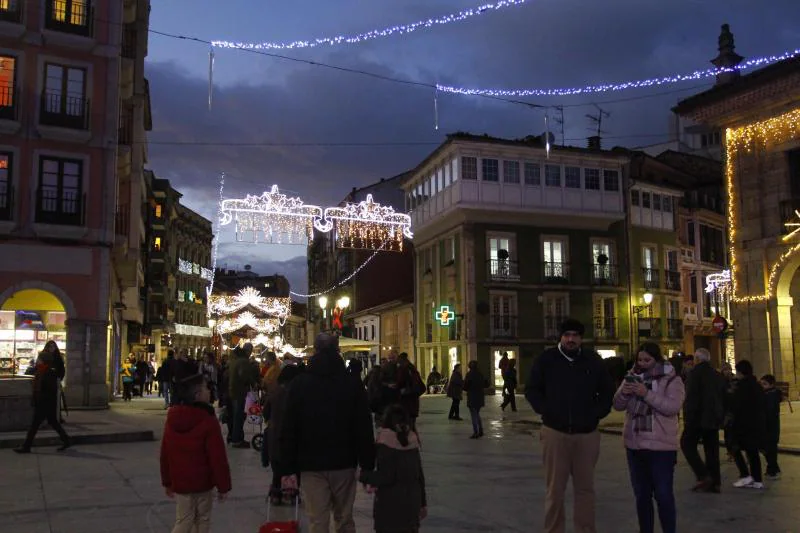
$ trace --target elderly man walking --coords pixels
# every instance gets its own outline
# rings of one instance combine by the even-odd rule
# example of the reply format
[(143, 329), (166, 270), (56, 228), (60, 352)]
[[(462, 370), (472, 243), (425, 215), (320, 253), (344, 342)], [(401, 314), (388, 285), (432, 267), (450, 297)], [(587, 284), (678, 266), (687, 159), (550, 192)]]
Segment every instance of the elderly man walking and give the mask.
[[(697, 480), (694, 491), (719, 493), (721, 484), (719, 449), (719, 431), (722, 426), (724, 417), (724, 394), (726, 383), (722, 375), (711, 366), (709, 350), (699, 347), (694, 353), (694, 365), (686, 380), (686, 391), (684, 407), (684, 429), (681, 439), (681, 449)], [(700, 441), (704, 444), (705, 464), (700, 456), (697, 447)]]
[(299, 472), (305, 509), (310, 518), (310, 533), (328, 533), (332, 514), (335, 533), (356, 533), (353, 511), (357, 484), (356, 466), (367, 472), (374, 468), (375, 454), (373, 433), (366, 393), (361, 383), (347, 373), (344, 362), (338, 352), (338, 337), (322, 333), (315, 339), (315, 354), (310, 358), (306, 372), (295, 378), (287, 396), (283, 425), (278, 436), (281, 455), (286, 471)]
[(546, 487), (544, 529), (545, 533), (564, 533), (566, 529), (564, 498), (568, 480), (572, 477), (574, 496), (573, 519), (576, 533), (596, 533), (595, 512), (594, 471), (600, 452), (600, 435), (597, 428), (600, 420), (608, 415), (611, 409), (615, 389), (611, 377), (597, 352), (581, 348), (584, 325), (576, 320), (567, 318), (560, 327), (560, 341), (556, 347), (546, 350), (534, 361), (526, 387), (526, 397), (535, 411), (542, 416), (543, 427), (541, 431)]

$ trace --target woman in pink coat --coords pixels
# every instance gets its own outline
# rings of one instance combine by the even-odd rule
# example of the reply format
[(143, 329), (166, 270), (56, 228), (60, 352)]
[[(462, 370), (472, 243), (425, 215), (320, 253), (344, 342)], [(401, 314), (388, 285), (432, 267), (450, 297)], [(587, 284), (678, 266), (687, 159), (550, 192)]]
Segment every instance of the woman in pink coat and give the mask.
[(679, 443), (678, 414), (682, 406), (685, 393), (683, 381), (677, 376), (672, 366), (665, 362), (658, 345), (647, 341), (638, 350), (637, 361), (614, 396), (614, 408), (619, 411), (625, 411), (624, 440), (632, 485), (635, 497), (640, 533), (653, 533), (655, 521), (653, 498), (657, 504), (659, 520), (663, 533), (676, 533), (676, 507), (673, 489), (674, 468), (676, 463)]

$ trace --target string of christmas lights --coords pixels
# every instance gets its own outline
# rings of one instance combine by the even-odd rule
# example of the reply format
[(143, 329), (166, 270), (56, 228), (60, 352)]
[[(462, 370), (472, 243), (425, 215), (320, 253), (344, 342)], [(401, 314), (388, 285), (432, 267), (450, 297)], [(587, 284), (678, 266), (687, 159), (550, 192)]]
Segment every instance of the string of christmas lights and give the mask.
[(420, 29), (427, 29), (438, 26), (461, 22), (479, 15), (525, 4), (529, 0), (500, 0), (493, 3), (488, 3), (481, 6), (434, 18), (419, 21), (408, 24), (396, 25), (381, 29), (377, 29), (355, 35), (347, 36), (343, 35), (288, 42), (270, 42), (254, 43), (219, 40), (212, 41), (212, 46), (219, 48), (254, 50), (286, 50), (306, 48), (312, 48), (324, 45), (356, 44), (375, 39), (412, 33)]
[[(209, 284), (206, 288), (207, 297), (206, 302), (210, 301), (213, 290), (217, 267), (218, 251), (221, 228), (220, 220), (222, 219), (222, 205), (225, 181), (225, 173), (221, 172), (220, 178), (219, 193), (217, 224), (217, 230), (213, 238), (214, 239), (212, 247), (212, 261), (211, 276), (209, 280)], [(211, 310), (209, 306), (207, 306), (207, 316), (211, 317)]]
[(587, 85), (583, 87), (510, 89), (496, 89), (470, 88), (437, 84), (435, 89), (442, 92), (472, 96), (507, 97), (555, 96), (559, 97), (610, 92), (617, 92), (632, 89), (652, 87), (714, 77), (725, 72), (740, 71), (763, 66), (800, 56), (800, 48), (793, 51), (787, 51), (780, 55), (765, 56), (746, 60), (741, 64), (732, 68), (712, 68), (700, 70), (684, 74), (677, 74), (660, 77), (596, 85)]
[(385, 242), (382, 246), (374, 251), (372, 255), (368, 258), (352, 272), (347, 276), (327, 289), (319, 292), (304, 294), (290, 291), (290, 295), (303, 298), (308, 298), (315, 297), (330, 293), (346, 284), (352, 279), (376, 257), (381, 252), (388, 242)]

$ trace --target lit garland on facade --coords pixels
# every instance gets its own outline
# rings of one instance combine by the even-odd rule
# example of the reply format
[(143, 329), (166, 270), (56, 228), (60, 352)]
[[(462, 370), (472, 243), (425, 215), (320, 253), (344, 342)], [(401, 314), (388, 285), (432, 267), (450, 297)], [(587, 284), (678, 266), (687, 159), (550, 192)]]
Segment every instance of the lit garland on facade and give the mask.
[(383, 29), (378, 29), (355, 35), (317, 38), (310, 40), (301, 40), (283, 43), (279, 42), (248, 43), (244, 42), (233, 42), (221, 40), (212, 41), (212, 46), (220, 48), (228, 48), (254, 50), (277, 50), (307, 48), (311, 48), (323, 45), (355, 44), (370, 40), (387, 37), (394, 35), (408, 34), (420, 29), (426, 29), (437, 26), (460, 22), (485, 13), (524, 4), (527, 0), (501, 0), (496, 2), (485, 4), (476, 8), (469, 9), (459, 12), (408, 24), (391, 26)]
[(266, 315), (283, 319), (287, 318), (291, 313), (291, 298), (287, 297), (264, 297), (254, 287), (244, 287), (235, 296), (219, 295), (213, 295), (209, 298), (208, 307), (212, 314), (225, 315), (230, 315), (246, 308), (251, 307)]
[(743, 303), (763, 302), (774, 296), (779, 277), (780, 270), (791, 257), (800, 250), (800, 244), (795, 244), (781, 254), (775, 263), (770, 268), (765, 292), (761, 294), (742, 294), (738, 287), (738, 261), (735, 248), (739, 219), (737, 208), (738, 199), (735, 185), (736, 159), (740, 153), (751, 154), (758, 148), (765, 148), (770, 145), (778, 145), (800, 137), (800, 109), (796, 109), (782, 115), (737, 128), (727, 128), (726, 133), (726, 155), (725, 168), (728, 197), (728, 229), (731, 260), (731, 282), (733, 293), (732, 301)]
[(237, 238), (242, 240), (249, 234), (254, 242), (285, 243), (295, 243), (313, 239), (313, 230), (328, 233), (335, 228), (337, 243), (340, 247), (397, 250), (402, 250), (403, 238), (413, 238), (410, 215), (396, 212), (391, 206), (383, 206), (373, 200), (372, 195), (367, 195), (366, 200), (356, 203), (348, 203), (341, 207), (330, 207), (323, 210), (321, 207), (304, 204), (300, 198), (293, 198), (279, 192), (277, 185), (273, 185), (270, 191), (259, 196), (249, 195), (243, 199), (227, 199), (222, 201), (220, 224), (225, 225), (235, 221)]
[(226, 318), (217, 324), (217, 331), (221, 334), (225, 334), (235, 332), (245, 328), (249, 328), (261, 334), (272, 334), (278, 332), (280, 324), (279, 320), (275, 318), (269, 318), (265, 319), (257, 318), (251, 311), (245, 311), (232, 318)]
[(206, 280), (211, 281), (213, 277), (213, 273), (211, 269), (206, 268), (196, 263), (179, 258), (178, 261), (178, 271), (183, 274), (190, 275), (197, 275)]

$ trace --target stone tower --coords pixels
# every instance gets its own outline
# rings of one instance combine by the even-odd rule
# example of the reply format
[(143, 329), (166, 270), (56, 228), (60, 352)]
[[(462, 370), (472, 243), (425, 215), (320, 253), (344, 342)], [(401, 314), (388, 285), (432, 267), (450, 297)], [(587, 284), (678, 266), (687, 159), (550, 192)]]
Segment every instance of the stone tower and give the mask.
[[(710, 62), (717, 68), (733, 68), (739, 65), (745, 58), (735, 53), (735, 48), (734, 37), (730, 29), (728, 24), (722, 24), (721, 31), (718, 41), (718, 45), (719, 55)], [(720, 85), (728, 83), (737, 79), (740, 75), (739, 69), (728, 72), (723, 72), (716, 75), (716, 85)]]

